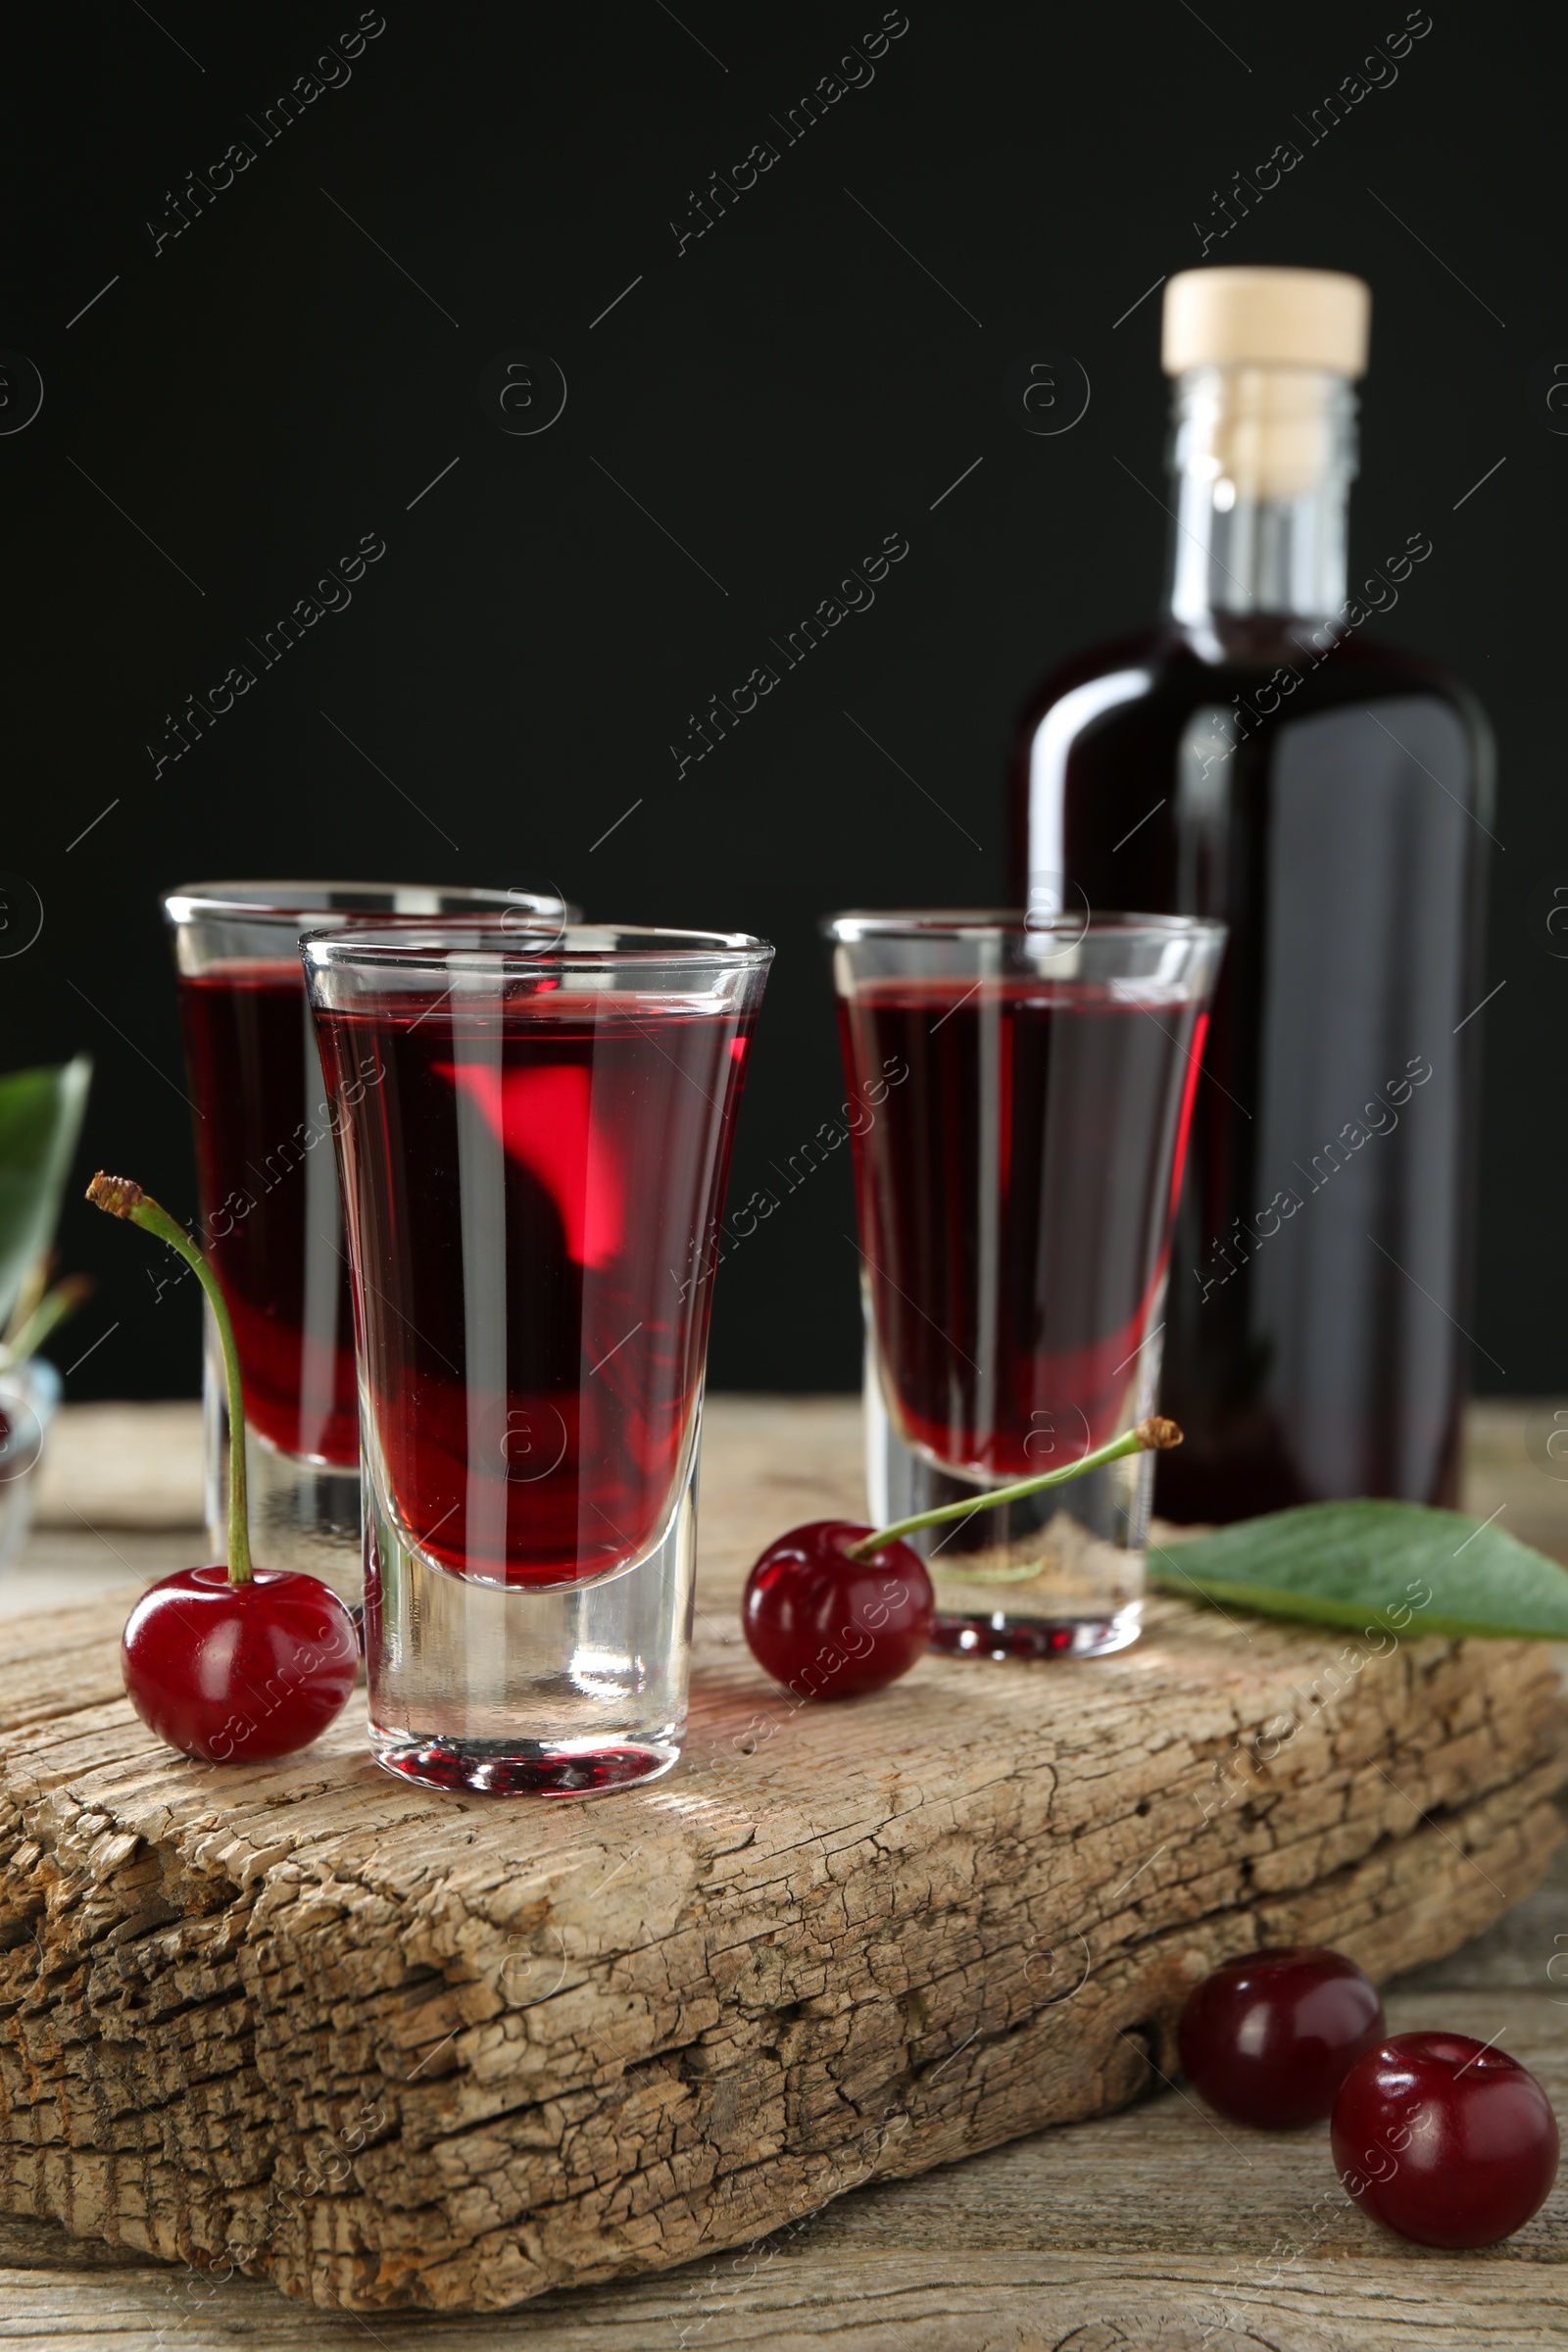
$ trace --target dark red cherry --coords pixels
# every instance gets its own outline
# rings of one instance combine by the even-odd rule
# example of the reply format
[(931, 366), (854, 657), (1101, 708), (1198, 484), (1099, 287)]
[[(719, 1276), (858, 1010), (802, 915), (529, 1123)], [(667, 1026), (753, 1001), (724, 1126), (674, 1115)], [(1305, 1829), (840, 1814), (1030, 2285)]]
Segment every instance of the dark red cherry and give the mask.
[(751, 1571), (741, 1609), (746, 1640), (761, 1667), (800, 1697), (846, 1698), (879, 1689), (906, 1673), (928, 1647), (934, 1615), (934, 1593), (923, 1562), (906, 1543), (892, 1540), (863, 1563), (849, 1559), (847, 1548), (874, 1533), (867, 1525), (823, 1520), (797, 1527), (768, 1545)]
[(139, 1717), (158, 1737), (191, 1756), (214, 1762), (258, 1760), (284, 1755), (309, 1744), (336, 1718), (353, 1688), (360, 1658), (355, 1623), (344, 1603), (318, 1579), (301, 1572), (257, 1570), (250, 1582), (231, 1584), (226, 1566), (209, 1565), (179, 1571), (148, 1587), (134, 1606), (123, 1630), (122, 1659), (125, 1689)]
[(1351, 1960), (1325, 1947), (1266, 1947), (1226, 1962), (1199, 1984), (1186, 2003), (1177, 2033), (1181, 2061), (1189, 2080), (1208, 2104), (1238, 2123), (1259, 2128), (1296, 2129), (1328, 2116), (1347, 2071), (1387, 2030), (1377, 1987)]
[(1537, 2078), (1501, 2051), (1455, 2033), (1413, 2033), (1385, 2039), (1364, 2054), (1348, 2072), (1334, 2104), (1331, 2136), (1334, 2160), (1348, 2192), (1372, 2217), (1394, 2232), (1423, 2244), (1456, 2250), (1490, 2245), (1515, 2232), (1539, 2210), (1552, 2187), (1558, 2166), (1559, 2134), (1552, 2107)]

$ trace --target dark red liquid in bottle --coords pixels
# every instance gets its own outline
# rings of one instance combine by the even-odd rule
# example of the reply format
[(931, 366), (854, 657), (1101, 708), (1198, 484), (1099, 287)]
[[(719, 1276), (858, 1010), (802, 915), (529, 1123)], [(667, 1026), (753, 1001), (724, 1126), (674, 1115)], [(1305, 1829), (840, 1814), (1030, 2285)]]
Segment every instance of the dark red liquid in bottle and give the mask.
[(1302, 623), (1214, 616), (1225, 658), (1211, 660), (1175, 626), (1079, 659), (1049, 681), (1025, 717), (1013, 782), (1012, 887), (1023, 905), (1033, 874), (1096, 906), (1217, 916), (1229, 925), (1172, 1253), (1160, 1405), (1183, 1425), (1187, 1443), (1157, 1463), (1155, 1508), (1180, 1520), (1230, 1520), (1306, 1500), (1366, 1493), (1446, 1504), (1455, 1500), (1464, 1360), (1480, 1024), (1469, 1017), (1486, 992), (1478, 954), (1490, 808), (1485, 724), (1470, 696), (1430, 665), (1351, 637), (1329, 648)]
[(863, 982), (838, 1007), (851, 1087), (863, 1072), (908, 1068), (854, 1146), (864, 1250), (869, 1263), (878, 1340), (905, 1437), (955, 1467), (1023, 1478), (1107, 1441), (1139, 1377), (1138, 1354), (1165, 1268), (1172, 1211), (1206, 1024), (1190, 1000), (1150, 986), (1131, 1004), (1102, 985), (1028, 980), (899, 979)]
[(418, 1549), (451, 1570), (521, 1586), (584, 1582), (640, 1555), (664, 1527), (681, 1472), (704, 1362), (710, 1287), (693, 1253), (694, 1234), (705, 1249), (720, 1210), (751, 1015), (675, 1010), (647, 998), (554, 991), (552, 983), (492, 1009), (458, 1009), (435, 994), (317, 1012), (323, 1059), (336, 1102), (351, 1244), (364, 1297), (362, 1338), (372, 1426), (366, 1432), (399, 1521)]
[(359, 1417), (347, 1254), (321, 1068), (300, 965), (281, 961), (219, 963), (179, 978), (179, 1000), (192, 1091), (198, 1109), (195, 1134), (203, 1237), (235, 1327), (248, 1423), (262, 1437), (288, 1453), (350, 1469), (359, 1463)]

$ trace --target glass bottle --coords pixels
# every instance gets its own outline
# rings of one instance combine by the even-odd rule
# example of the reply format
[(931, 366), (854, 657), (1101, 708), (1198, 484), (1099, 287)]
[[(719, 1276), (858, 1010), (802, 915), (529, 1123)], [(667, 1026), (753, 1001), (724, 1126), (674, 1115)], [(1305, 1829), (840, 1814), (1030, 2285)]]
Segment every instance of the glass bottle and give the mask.
[(1011, 895), (1042, 914), (1078, 906), (1217, 917), (1228, 926), (1171, 1259), (1161, 1407), (1184, 1425), (1186, 1445), (1159, 1459), (1154, 1508), (1177, 1521), (1226, 1521), (1310, 1499), (1369, 1494), (1446, 1504), (1455, 1500), (1467, 1348), (1481, 1024), (1483, 906), (1493, 816), (1491, 737), (1474, 697), (1432, 664), (1368, 638), (1364, 623), (1395, 605), (1434, 549), (1418, 530), (1348, 594), (1347, 505), (1355, 466), (1355, 378), (1364, 367), (1368, 294), (1359, 280), (1317, 271), (1215, 270), (1185, 272), (1166, 287), (1164, 368), (1174, 376), (1173, 522), (1165, 615), (1149, 633), (1076, 657), (1050, 678), (1024, 713), (1011, 783)]

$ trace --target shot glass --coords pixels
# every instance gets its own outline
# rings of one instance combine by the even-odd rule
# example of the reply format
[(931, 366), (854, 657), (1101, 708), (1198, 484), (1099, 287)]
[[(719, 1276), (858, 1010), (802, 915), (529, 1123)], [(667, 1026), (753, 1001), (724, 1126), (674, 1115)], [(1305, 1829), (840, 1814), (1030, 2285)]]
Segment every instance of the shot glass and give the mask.
[(1134, 1453), (1054, 1490), (982, 1510), (986, 1493), (1070, 1463), (1124, 1434), (1155, 1404), (1170, 1234), (1223, 925), (1189, 918), (962, 912), (846, 913), (828, 920), (851, 1112), (862, 1263), (868, 1511), (877, 1526), (973, 1497), (976, 1511), (914, 1536), (937, 1591), (936, 1645), (963, 1654), (1083, 1657), (1123, 1648), (1140, 1634), (1152, 1455)]
[(307, 938), (304, 953), (342, 1167), (359, 1345), (365, 1493), (365, 1630), (371, 1749), (386, 1768), (435, 1788), (554, 1795), (595, 1793), (660, 1775), (677, 1759), (686, 1716), (699, 1443), (712, 1257), (748, 1045), (773, 950), (747, 936), (587, 926), (531, 946), (458, 927)]
[[(397, 927), (457, 913), (505, 925), (560, 927), (567, 910), (553, 893), (326, 882), (248, 881), (187, 885), (162, 902), (172, 939), (194, 1121), (201, 1232), (234, 1323), (245, 1392), (247, 1463), (253, 1543), (266, 1565), (314, 1572), (355, 1608), (361, 1600), (361, 1518), (358, 1398), (347, 1255), (328, 1110), (298, 949), (302, 932), (320, 925)], [(205, 1309), (204, 1422), (206, 1513), (216, 1557), (226, 1547), (227, 1391), (215, 1323)]]

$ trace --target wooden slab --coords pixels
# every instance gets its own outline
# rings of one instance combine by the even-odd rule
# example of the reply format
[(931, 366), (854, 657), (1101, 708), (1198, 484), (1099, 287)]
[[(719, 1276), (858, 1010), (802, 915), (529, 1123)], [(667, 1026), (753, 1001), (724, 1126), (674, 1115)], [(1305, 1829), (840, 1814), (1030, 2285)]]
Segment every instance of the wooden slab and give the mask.
[[(155, 2264), (33, 2222), (0, 2222), (0, 2341), (12, 2352), (1556, 2352), (1568, 2330), (1568, 2181), (1516, 2239), (1484, 2253), (1449, 2257), (1389, 2237), (1352, 2207), (1335, 2183), (1324, 2133), (1224, 2134), (1200, 2107), (1168, 2089), (1111, 2118), (1041, 2134), (932, 2174), (858, 2189), (765, 2238), (663, 2274), (544, 2295), (517, 2314), (359, 2316), (287, 2304), (266, 2282)], [(1560, 1848), (1551, 1909), (1533, 1897), (1476, 1944), (1422, 1976), (1432, 1988), (1390, 1993), (1394, 2030), (1439, 2027), (1495, 2034), (1541, 2077), (1561, 2113), (1568, 2107), (1568, 2050), (1549, 1992), (1521, 1989), (1521, 1972), (1537, 1985), (1568, 1894)], [(1511, 1923), (1530, 1931), (1510, 1953)]]
[[(1175, 2072), (1170, 2029), (1188, 1984), (1225, 1952), (1284, 1936), (1333, 1940), (1381, 1976), (1455, 1947), (1538, 1880), (1559, 1832), (1548, 1794), (1564, 1776), (1568, 1731), (1549, 1654), (1527, 1645), (1422, 1642), (1355, 1666), (1345, 1642), (1160, 1604), (1141, 1647), (1099, 1665), (995, 1666), (933, 1658), (878, 1700), (799, 1710), (751, 1667), (732, 1613), (746, 1555), (790, 1520), (845, 1505), (855, 1458), (848, 1415), (808, 1406), (730, 1415), (722, 1460), (710, 1453), (693, 1738), (679, 1772), (650, 1791), (556, 1809), (427, 1797), (376, 1772), (345, 1730), (289, 1766), (218, 1771), (169, 1759), (117, 1696), (115, 1602), (33, 1624), (1, 1669), (0, 2206), (195, 2267), (235, 2262), (322, 2306), (498, 2308), (557, 2286), (652, 2271), (751, 2242), (875, 2178), (915, 2174), (1040, 2128), (1126, 2105)], [(978, 2261), (998, 2281), (1016, 2264), (998, 2249)]]

